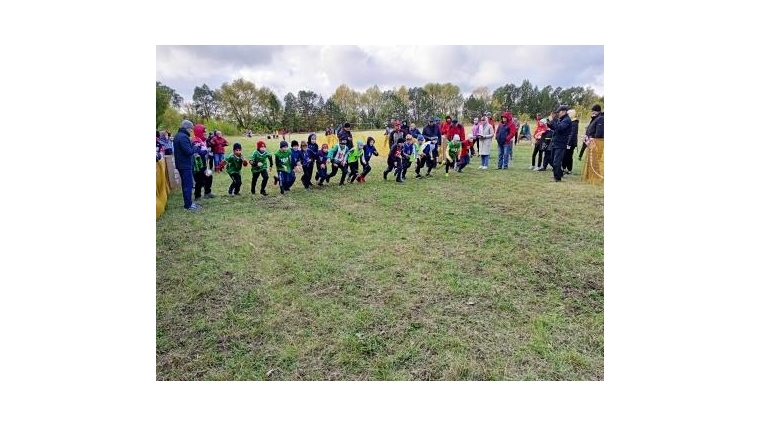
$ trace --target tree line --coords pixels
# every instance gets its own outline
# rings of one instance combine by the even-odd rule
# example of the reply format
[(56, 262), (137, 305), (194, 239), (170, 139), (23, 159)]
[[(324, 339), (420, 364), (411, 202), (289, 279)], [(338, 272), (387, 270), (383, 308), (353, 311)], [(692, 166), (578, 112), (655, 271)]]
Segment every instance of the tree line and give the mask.
[(465, 124), (489, 110), (495, 114), (508, 109), (526, 121), (537, 113), (546, 114), (561, 104), (566, 104), (576, 109), (581, 118), (587, 116), (590, 109), (596, 103), (603, 104), (603, 97), (598, 96), (593, 89), (576, 86), (567, 88), (547, 86), (540, 88), (526, 79), (519, 85), (509, 83), (490, 91), (488, 87), (478, 87), (465, 99), (458, 86), (450, 83), (429, 83), (421, 87), (401, 87), (382, 91), (375, 85), (361, 92), (342, 84), (325, 100), (323, 96), (309, 90), (302, 90), (295, 94), (289, 92), (281, 101), (270, 88), (242, 79), (224, 83), (217, 89), (212, 89), (206, 84), (195, 87), (191, 101), (186, 101), (173, 89), (156, 81), (156, 128), (177, 129), (183, 117), (221, 130), (227, 134), (238, 134), (249, 128), (257, 133), (266, 133), (281, 129), (296, 132), (312, 131), (348, 121), (355, 124), (356, 129), (382, 129), (389, 118), (415, 122), (422, 128), (430, 116), (452, 115)]

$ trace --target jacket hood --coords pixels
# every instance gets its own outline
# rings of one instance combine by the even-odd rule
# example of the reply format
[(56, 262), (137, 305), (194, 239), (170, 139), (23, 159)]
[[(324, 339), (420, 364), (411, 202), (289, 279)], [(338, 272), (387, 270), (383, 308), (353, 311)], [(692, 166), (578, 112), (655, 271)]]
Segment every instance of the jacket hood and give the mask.
[(200, 124), (193, 126), (193, 132), (195, 137), (200, 138), (204, 137), (203, 136), (203, 133), (205, 129), (205, 126)]

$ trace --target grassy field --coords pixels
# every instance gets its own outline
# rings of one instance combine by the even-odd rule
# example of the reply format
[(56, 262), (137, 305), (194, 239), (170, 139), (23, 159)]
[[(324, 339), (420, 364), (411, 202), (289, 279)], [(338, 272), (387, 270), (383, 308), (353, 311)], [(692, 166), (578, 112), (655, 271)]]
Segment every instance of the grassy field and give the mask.
[[(433, 172), (434, 177), (400, 184), (382, 179), (385, 158), (375, 158), (367, 183), (339, 187), (334, 179), (326, 187), (304, 190), (298, 179), (291, 192), (281, 196), (270, 180), (267, 197), (250, 194), (251, 169), (244, 170), (242, 196), (227, 197), (228, 175), (216, 174), (214, 180), (215, 199), (203, 200), (200, 213), (183, 210), (181, 191), (172, 192), (167, 209), (156, 225), (156, 379), (161, 380), (602, 380), (604, 376), (604, 187), (584, 184), (579, 181), (580, 165), (562, 183), (552, 183), (551, 172), (528, 171), (532, 147), (524, 142), (515, 147), (514, 162), (507, 171), (495, 170), (496, 143), (493, 147), (490, 171), (477, 171), (478, 157), (461, 173), (444, 177), (442, 168)], [(244, 154), (249, 156), (258, 138), (230, 137), (244, 144)]]

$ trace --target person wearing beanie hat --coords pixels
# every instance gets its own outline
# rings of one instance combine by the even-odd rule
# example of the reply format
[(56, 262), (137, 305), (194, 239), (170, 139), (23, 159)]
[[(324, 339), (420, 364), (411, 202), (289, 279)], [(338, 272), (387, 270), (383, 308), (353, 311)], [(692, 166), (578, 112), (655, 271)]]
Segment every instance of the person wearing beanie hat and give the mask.
[(195, 154), (193, 160), (193, 167), (195, 186), (194, 196), (197, 201), (201, 196), (201, 190), (203, 188), (204, 198), (214, 198), (215, 196), (211, 189), (213, 181), (213, 176), (208, 166), (211, 157), (205, 141), (206, 137), (206, 133), (205, 126), (201, 124), (196, 124), (193, 128), (193, 132), (194, 136), (192, 140), (193, 144), (201, 148), (198, 154)]
[(436, 157), (435, 148), (437, 147), (437, 143), (434, 139), (425, 141), (421, 146), (415, 170), (415, 179), (421, 179), (420, 170), (427, 165), (428, 169), (426, 176), (430, 176), (430, 172), (436, 166)]
[(363, 166), (364, 150), (364, 143), (362, 140), (358, 140), (356, 146), (352, 149), (348, 150), (347, 159), (347, 163), (350, 171), (349, 174), (349, 183), (353, 183), (358, 177), (358, 169), (360, 161)]
[(201, 207), (193, 202), (192, 195), (194, 184), (193, 168), (195, 155), (201, 154), (202, 146), (192, 144), (190, 133), (194, 126), (192, 122), (184, 119), (174, 137), (173, 145), (175, 160), (175, 166), (179, 173), (182, 187), (184, 206), (185, 209), (196, 211)]
[(256, 184), (260, 175), (262, 178), (262, 184), (260, 188), (260, 194), (265, 197), (267, 194), (265, 190), (269, 177), (269, 173), (267, 171), (267, 160), (269, 164), (269, 172), (272, 172), (273, 162), (273, 156), (267, 150), (266, 143), (263, 141), (257, 141), (257, 150), (253, 152), (250, 158), (250, 163), (252, 170), (251, 194), (256, 195)]
[(351, 123), (347, 122), (343, 125), (343, 129), (339, 132), (337, 136), (339, 141), (344, 140), (346, 141), (346, 145), (349, 150), (353, 148), (354, 144), (352, 135), (351, 130)]
[(320, 149), (317, 143), (317, 137), (315, 133), (311, 133), (308, 137), (306, 142), (306, 146), (304, 147), (302, 142), (302, 158), (303, 174), (301, 180), (305, 188), (309, 188), (315, 184), (312, 181), (313, 174), (318, 155)]
[(362, 183), (365, 183), (366, 176), (371, 172), (370, 160), (372, 156), (378, 156), (379, 154), (377, 150), (374, 145), (375, 141), (373, 137), (368, 137), (366, 145), (364, 147), (364, 153), (362, 165), (363, 169), (362, 173), (357, 180)]
[(332, 170), (326, 179), (329, 183), (329, 179), (337, 175), (337, 171), (341, 169), (341, 179), (339, 184), (340, 186), (345, 185), (345, 179), (347, 172), (347, 159), (348, 151), (347, 140), (341, 139), (338, 145), (333, 146), (328, 153), (328, 157), (332, 165)]
[(248, 162), (242, 157), (242, 148), (240, 143), (235, 143), (233, 146), (233, 153), (220, 162), (220, 168), (226, 166), (226, 171), (229, 175), (232, 181), (228, 189), (228, 195), (240, 195), (240, 188), (242, 184), (241, 171), (243, 166), (248, 166)]
[(328, 152), (329, 148), (328, 144), (324, 143), (321, 147), (321, 151), (318, 151), (316, 160), (317, 170), (316, 177), (317, 175), (317, 185), (321, 187), (326, 179), (328, 180), (327, 164), (329, 160)]
[[(288, 142), (284, 140), (280, 142), (280, 149), (275, 154), (275, 166), (277, 170), (277, 178), (275, 178), (275, 184), (279, 184), (281, 194), (284, 194), (287, 190), (288, 192), (295, 181), (294, 166), (294, 160), (293, 151), (288, 146)], [(298, 144), (296, 140), (296, 145)]]
[(449, 167), (454, 168), (458, 160), (458, 155), (462, 147), (459, 134), (454, 134), (452, 140), (448, 142), (445, 151), (445, 176), (448, 177)]

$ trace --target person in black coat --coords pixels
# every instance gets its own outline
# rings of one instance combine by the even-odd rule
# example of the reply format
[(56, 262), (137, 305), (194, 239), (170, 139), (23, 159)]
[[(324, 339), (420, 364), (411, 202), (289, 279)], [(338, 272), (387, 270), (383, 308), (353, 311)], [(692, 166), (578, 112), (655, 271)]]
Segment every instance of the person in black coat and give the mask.
[(568, 175), (572, 173), (573, 165), (573, 159), (574, 151), (577, 146), (578, 134), (579, 120), (575, 118), (576, 116), (576, 111), (573, 109), (567, 111), (571, 121), (571, 133), (562, 164), (563, 172)]
[[(591, 122), (586, 129), (585, 135), (583, 143), (578, 159), (580, 161), (587, 146), (587, 140), (591, 138), (603, 138), (603, 125), (604, 113), (603, 113), (600, 105), (598, 103), (592, 107), (591, 112)], [(598, 132), (599, 136), (596, 136)]]
[(339, 141), (346, 140), (346, 145), (350, 151), (354, 145), (351, 130), (351, 125), (348, 121), (343, 125), (343, 129), (338, 132), (337, 137)]
[[(565, 105), (561, 105), (552, 116), (553, 120), (548, 123), (548, 127), (554, 131), (554, 135), (552, 139), (552, 148), (551, 152), (552, 158), (552, 164), (555, 182), (560, 182), (563, 176), (562, 163), (571, 134), (572, 126), (570, 118), (567, 114), (569, 108)], [(556, 113), (558, 116), (554, 117)]]

